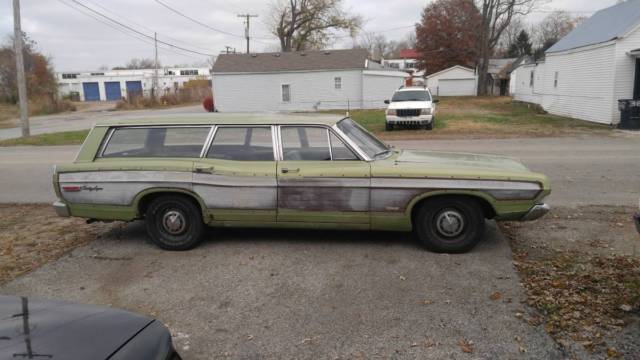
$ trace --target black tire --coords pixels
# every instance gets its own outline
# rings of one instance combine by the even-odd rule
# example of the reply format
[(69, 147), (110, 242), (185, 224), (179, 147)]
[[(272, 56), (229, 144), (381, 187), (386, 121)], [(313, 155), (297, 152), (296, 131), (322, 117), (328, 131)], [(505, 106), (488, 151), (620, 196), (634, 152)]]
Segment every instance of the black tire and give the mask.
[(393, 131), (394, 129), (394, 128), (393, 124), (387, 123), (385, 123), (385, 130), (388, 131)]
[(460, 197), (443, 197), (428, 200), (421, 205), (414, 218), (414, 231), (419, 242), (432, 251), (446, 253), (465, 253), (474, 248), (483, 237), (485, 232), (485, 218), (481, 206), (472, 199)]
[(429, 130), (433, 130), (435, 118), (433, 119), (432, 120), (432, 121), (425, 125), (425, 129), (431, 131)]
[(145, 214), (145, 220), (147, 233), (154, 244), (163, 249), (173, 251), (182, 251), (192, 249), (198, 245), (204, 232), (204, 226), (200, 208), (194, 202), (183, 196), (175, 195), (166, 195), (154, 199), (149, 206)]

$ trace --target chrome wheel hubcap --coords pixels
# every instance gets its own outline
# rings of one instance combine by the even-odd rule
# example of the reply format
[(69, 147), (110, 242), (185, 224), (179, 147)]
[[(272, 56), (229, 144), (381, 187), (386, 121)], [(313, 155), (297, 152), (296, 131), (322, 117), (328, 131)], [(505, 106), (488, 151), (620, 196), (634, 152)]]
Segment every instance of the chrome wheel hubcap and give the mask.
[(163, 217), (163, 221), (162, 222), (164, 230), (168, 233), (172, 235), (176, 235), (180, 234), (185, 231), (186, 227), (186, 220), (184, 216), (180, 211), (172, 210), (165, 213)]
[(459, 235), (463, 232), (465, 224), (464, 218), (462, 214), (455, 210), (448, 209), (443, 211), (437, 215), (436, 220), (436, 226), (439, 233), (444, 236), (449, 237), (455, 237)]

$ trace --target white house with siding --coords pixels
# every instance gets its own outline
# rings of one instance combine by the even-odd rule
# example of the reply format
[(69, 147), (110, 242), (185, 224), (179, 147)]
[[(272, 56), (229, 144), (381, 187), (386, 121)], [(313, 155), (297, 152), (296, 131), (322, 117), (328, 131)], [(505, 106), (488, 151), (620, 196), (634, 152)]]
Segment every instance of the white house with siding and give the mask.
[(433, 96), (477, 96), (477, 76), (474, 70), (469, 68), (457, 65), (427, 76), (426, 84)]
[(286, 111), (309, 111), (327, 109), (370, 108), (385, 108), (384, 100), (389, 99), (395, 90), (404, 84), (407, 73), (390, 69), (385, 69), (379, 64), (368, 60), (368, 51), (360, 49), (338, 50), (245, 54), (224, 54), (219, 56), (213, 67), (213, 90), (216, 109), (221, 112)]
[(538, 104), (550, 113), (605, 124), (617, 124), (620, 119), (618, 99), (640, 99), (640, 0), (629, 0), (597, 12), (547, 51), (544, 62), (521, 65), (512, 72), (511, 87), (515, 100)]

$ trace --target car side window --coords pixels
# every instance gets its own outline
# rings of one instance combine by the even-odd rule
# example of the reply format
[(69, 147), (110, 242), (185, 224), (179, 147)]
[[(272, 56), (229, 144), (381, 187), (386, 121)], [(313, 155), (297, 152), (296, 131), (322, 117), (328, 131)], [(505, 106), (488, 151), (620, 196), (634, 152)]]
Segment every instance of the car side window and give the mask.
[(210, 127), (163, 127), (141, 128), (129, 128), (126, 127), (114, 129), (100, 157), (110, 158), (125, 157), (164, 157), (187, 158), (199, 158), (210, 129)]
[(359, 160), (359, 158), (355, 155), (351, 149), (346, 146), (346, 144), (333, 133), (330, 132), (331, 154), (333, 160)]
[(331, 161), (331, 156), (329, 148), (328, 129), (317, 127), (287, 126), (281, 128), (282, 147), (283, 155), (283, 160), (296, 161), (296, 160), (305, 161)]
[(240, 161), (274, 161), (273, 144), (272, 136), (270, 127), (219, 127), (216, 132), (210, 148), (207, 155), (207, 158)]

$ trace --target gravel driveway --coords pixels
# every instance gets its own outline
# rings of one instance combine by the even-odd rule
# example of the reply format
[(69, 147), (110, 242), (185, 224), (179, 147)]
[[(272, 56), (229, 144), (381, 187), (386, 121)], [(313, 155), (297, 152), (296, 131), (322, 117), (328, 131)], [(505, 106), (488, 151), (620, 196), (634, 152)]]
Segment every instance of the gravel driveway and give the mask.
[[(170, 326), (179, 350), (186, 359), (239, 358), (341, 358), (407, 358), (460, 359), (483, 358), (560, 358), (560, 353), (541, 327), (531, 327), (516, 315), (524, 311), (522, 290), (513, 267), (510, 248), (492, 222), (489, 227), (488, 239), (470, 254), (453, 256), (430, 253), (420, 248), (405, 235), (392, 233), (272, 231), (256, 230), (215, 230), (209, 234), (210, 241), (193, 251), (178, 253), (164, 252), (143, 241), (144, 231), (140, 223), (116, 226), (111, 232), (59, 260), (14, 281), (0, 289), (0, 293), (36, 296), (111, 305), (156, 316)], [(465, 353), (459, 343), (472, 344), (473, 353)]]

